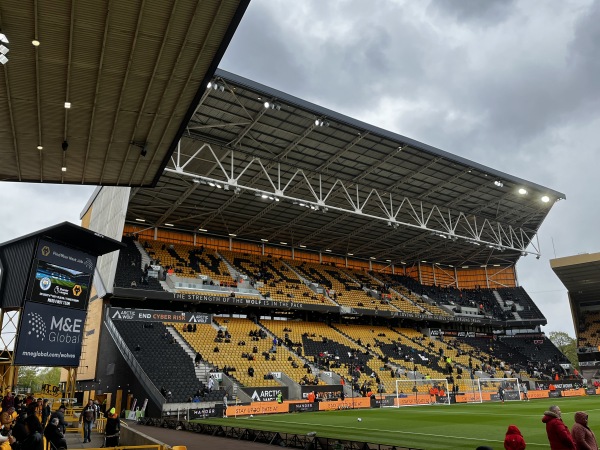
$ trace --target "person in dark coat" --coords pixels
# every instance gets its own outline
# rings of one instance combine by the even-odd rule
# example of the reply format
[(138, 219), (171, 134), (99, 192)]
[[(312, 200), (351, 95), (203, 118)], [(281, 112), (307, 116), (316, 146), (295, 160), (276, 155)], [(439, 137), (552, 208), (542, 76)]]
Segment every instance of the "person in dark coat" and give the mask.
[(65, 405), (61, 404), (57, 410), (50, 415), (50, 420), (57, 418), (59, 422), (58, 425), (59, 430), (64, 434), (66, 431), (67, 423), (64, 418), (64, 414), (66, 410), (66, 409)]
[(60, 422), (58, 417), (53, 417), (47, 424), (44, 430), (44, 436), (47, 441), (51, 443), (51, 450), (67, 449), (67, 443), (64, 437), (63, 433), (59, 427)]
[(113, 406), (106, 414), (107, 421), (105, 428), (105, 447), (114, 447), (119, 445), (120, 425), (120, 420), (116, 411)]
[(575, 450), (576, 448), (575, 444), (567, 426), (563, 422), (561, 416), (561, 409), (557, 406), (553, 405), (544, 414), (542, 421), (546, 426), (546, 430), (551, 450)]
[(524, 439), (520, 431), (517, 426), (513, 425), (509, 425), (508, 429), (505, 436), (504, 445), (505, 450), (525, 450), (526, 444)]
[(41, 424), (36, 415), (28, 415), (24, 420), (24, 426), (27, 434), (17, 441), (13, 434), (9, 439), (13, 450), (44, 450)]
[(598, 445), (594, 433), (588, 426), (588, 414), (580, 411), (575, 413), (575, 423), (572, 428), (572, 437), (575, 442), (577, 450), (598, 450)]

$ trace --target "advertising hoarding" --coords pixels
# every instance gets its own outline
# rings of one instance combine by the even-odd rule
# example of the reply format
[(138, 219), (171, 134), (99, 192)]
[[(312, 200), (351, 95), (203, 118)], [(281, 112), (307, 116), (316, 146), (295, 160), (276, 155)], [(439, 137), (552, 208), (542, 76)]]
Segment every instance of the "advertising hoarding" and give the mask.
[(42, 304), (31, 302), (27, 302), (22, 313), (15, 353), (15, 365), (50, 366), (78, 367), (80, 358), (86, 311)]

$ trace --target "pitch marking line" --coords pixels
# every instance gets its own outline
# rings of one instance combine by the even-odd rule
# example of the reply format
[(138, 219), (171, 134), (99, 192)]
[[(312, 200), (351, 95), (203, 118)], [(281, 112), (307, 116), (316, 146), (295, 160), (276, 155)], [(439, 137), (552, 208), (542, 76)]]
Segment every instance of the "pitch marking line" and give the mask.
[[(457, 439), (476, 441), (481, 441), (485, 438), (478, 438), (446, 435), (429, 433), (415, 432), (395, 430), (379, 429), (370, 428), (367, 430), (388, 433), (394, 433), (410, 435), (415, 435), (433, 437)], [(357, 427), (352, 427), (332, 425), (321, 425), (322, 427), (331, 428), (337, 428), (349, 430), (353, 430)], [(285, 420), (285, 423), (300, 425), (314, 426), (314, 423), (310, 423), (294, 422)], [(532, 443), (528, 441), (527, 446), (542, 446), (547, 447), (547, 444)], [(497, 440), (485, 439), (486, 442), (494, 442), (503, 443), (505, 440)], [(261, 422), (267, 422), (281, 424), (281, 422), (261, 419)]]

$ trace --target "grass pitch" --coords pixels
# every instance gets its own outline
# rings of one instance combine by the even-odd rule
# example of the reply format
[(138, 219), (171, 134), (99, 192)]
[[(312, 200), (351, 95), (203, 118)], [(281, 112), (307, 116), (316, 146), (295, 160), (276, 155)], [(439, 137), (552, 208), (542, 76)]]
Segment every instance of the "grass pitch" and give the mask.
[(520, 428), (529, 449), (550, 449), (542, 420), (543, 413), (552, 403), (560, 406), (565, 424), (571, 429), (574, 422), (574, 412), (587, 411), (589, 415), (589, 423), (592, 430), (600, 429), (600, 396), (574, 398), (535, 400), (528, 402), (518, 402), (421, 406), (394, 408), (351, 410), (305, 413), (276, 414), (260, 416), (205, 420), (201, 422), (273, 431), (301, 434), (316, 431), (317, 436), (434, 450), (452, 449), (457, 450), (473, 450), (482, 445), (487, 445), (495, 449), (503, 449), (504, 435), (509, 425), (514, 424)]

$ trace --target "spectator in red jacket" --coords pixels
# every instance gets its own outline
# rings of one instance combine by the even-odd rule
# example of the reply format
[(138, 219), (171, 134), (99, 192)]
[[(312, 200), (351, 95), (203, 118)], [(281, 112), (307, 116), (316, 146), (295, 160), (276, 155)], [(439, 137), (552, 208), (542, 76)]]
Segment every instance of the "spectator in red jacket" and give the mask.
[(522, 435), (520, 431), (517, 426), (513, 425), (509, 425), (508, 429), (505, 436), (504, 445), (505, 450), (525, 450), (526, 444)]
[(567, 426), (563, 422), (561, 416), (561, 409), (557, 406), (551, 406), (548, 411), (545, 411), (542, 421), (546, 426), (546, 430), (551, 450), (576, 450), (575, 444)]
[(595, 436), (591, 429), (588, 426), (588, 414), (584, 412), (575, 412), (575, 423), (572, 428), (572, 437), (575, 442), (577, 450), (598, 450), (598, 445)]

